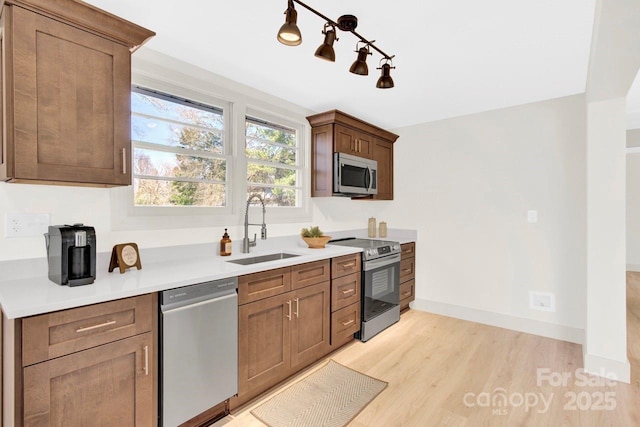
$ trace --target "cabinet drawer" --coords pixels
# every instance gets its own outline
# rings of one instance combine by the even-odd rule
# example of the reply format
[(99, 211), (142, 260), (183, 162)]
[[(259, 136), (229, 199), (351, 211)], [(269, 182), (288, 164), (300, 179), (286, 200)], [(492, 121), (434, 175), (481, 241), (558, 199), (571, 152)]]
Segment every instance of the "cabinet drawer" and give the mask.
[(405, 282), (400, 285), (400, 300), (403, 301), (405, 300), (412, 301), (415, 299), (415, 279), (412, 279), (406, 282)]
[(360, 273), (354, 273), (349, 275), (338, 278), (332, 280), (331, 299), (331, 311), (333, 312), (355, 303), (360, 303), (361, 287), (361, 277)]
[(291, 284), (292, 289), (298, 289), (315, 284), (324, 282), (330, 280), (330, 262), (329, 259), (297, 265), (291, 267)]
[(414, 257), (415, 255), (415, 242), (409, 242), (411, 243), (406, 243), (401, 245), (401, 255), (403, 259), (409, 257)]
[(26, 366), (139, 334), (153, 330), (153, 306), (154, 302), (153, 293), (140, 296), (24, 318), (22, 322), (22, 344), (23, 366)]
[(331, 346), (344, 344), (343, 343), (352, 339), (354, 334), (360, 330), (360, 303), (356, 303), (343, 308), (331, 314)]
[(291, 290), (291, 267), (285, 267), (247, 275), (240, 276), (238, 279), (238, 293), (239, 305), (245, 304), (257, 300), (287, 292)]
[(332, 259), (331, 276), (333, 278), (344, 276), (361, 270), (361, 262), (360, 253), (355, 254), (347, 255), (335, 258)]
[(415, 257), (410, 258), (402, 259), (400, 263), (400, 283), (410, 280), (415, 278)]

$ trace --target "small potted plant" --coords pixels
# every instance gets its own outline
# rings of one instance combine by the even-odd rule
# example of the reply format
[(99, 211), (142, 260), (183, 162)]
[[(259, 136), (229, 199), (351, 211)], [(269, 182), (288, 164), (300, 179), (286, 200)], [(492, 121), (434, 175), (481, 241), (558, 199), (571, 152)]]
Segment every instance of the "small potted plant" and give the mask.
[(301, 236), (303, 240), (307, 243), (308, 247), (314, 249), (320, 248), (324, 248), (326, 244), (331, 238), (331, 236), (325, 236), (318, 226), (312, 226), (309, 228), (303, 228), (301, 232)]

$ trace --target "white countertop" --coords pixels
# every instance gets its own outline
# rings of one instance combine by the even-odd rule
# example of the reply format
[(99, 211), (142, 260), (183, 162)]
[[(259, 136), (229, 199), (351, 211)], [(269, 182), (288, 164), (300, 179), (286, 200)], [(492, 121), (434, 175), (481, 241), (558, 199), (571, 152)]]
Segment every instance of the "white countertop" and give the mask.
[[(140, 249), (142, 270), (131, 268), (121, 275), (118, 270), (108, 274), (110, 253), (100, 253), (97, 258), (96, 279), (93, 284), (75, 287), (59, 286), (47, 278), (46, 258), (0, 262), (0, 270), (6, 273), (0, 281), (0, 305), (7, 318), (13, 319), (149, 293), (219, 279), (247, 274), (361, 252), (361, 249), (342, 246), (328, 246), (323, 249), (309, 249), (298, 236), (286, 236), (259, 241), (257, 246), (248, 254), (235, 253), (227, 258), (217, 255), (217, 243), (159, 248)], [(227, 262), (231, 260), (276, 252), (284, 252), (300, 255), (296, 257), (244, 266)], [(415, 241), (415, 231), (413, 237), (404, 235), (392, 240), (403, 242)]]

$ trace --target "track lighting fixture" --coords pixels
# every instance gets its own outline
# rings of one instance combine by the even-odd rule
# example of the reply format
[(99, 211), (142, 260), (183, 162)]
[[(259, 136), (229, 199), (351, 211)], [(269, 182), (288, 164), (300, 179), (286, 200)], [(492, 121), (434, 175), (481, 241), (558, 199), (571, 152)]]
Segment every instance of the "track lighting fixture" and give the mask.
[[(381, 75), (377, 82), (376, 87), (381, 88), (394, 88), (394, 83), (389, 71), (394, 68), (391, 61), (395, 57), (387, 54), (374, 45), (375, 40), (369, 41), (355, 31), (358, 22), (357, 17), (350, 15), (344, 15), (338, 18), (337, 23), (299, 0), (288, 0), (285, 22), (280, 29), (277, 36), (278, 41), (289, 46), (298, 46), (302, 41), (302, 36), (297, 24), (297, 14), (294, 3), (303, 7), (326, 21), (322, 32), (325, 36), (324, 41), (315, 52), (315, 56), (328, 61), (335, 62), (335, 52), (332, 44), (337, 40), (336, 28), (346, 32), (350, 32), (359, 39), (356, 45), (357, 58), (348, 71), (358, 75), (368, 75), (368, 67), (366, 63), (367, 56), (372, 55), (371, 48), (382, 55), (381, 63), (385, 62), (379, 67)], [(362, 47), (357, 47), (362, 43)]]
[(390, 75), (390, 70), (396, 68), (391, 65), (391, 61), (389, 59), (385, 59), (385, 63), (376, 69), (381, 70), (381, 75), (377, 82), (376, 87), (382, 89), (393, 88), (394, 84), (393, 80)]
[(352, 65), (349, 70), (351, 73), (359, 75), (368, 75), (368, 67), (366, 63), (367, 55), (372, 55), (369, 49), (368, 44), (358, 49), (359, 42), (356, 46), (356, 51), (358, 54), (356, 61)]
[(316, 57), (327, 60), (331, 62), (335, 62), (335, 52), (333, 48), (333, 43), (338, 40), (335, 29), (330, 23), (326, 23), (324, 27), (323, 33), (325, 37), (323, 44), (319, 46), (315, 53)]
[(278, 33), (278, 41), (283, 44), (290, 46), (296, 46), (302, 43), (302, 37), (299, 29), (297, 25), (297, 12), (294, 7), (293, 0), (288, 0), (288, 6), (285, 12), (286, 17), (285, 22), (281, 27)]

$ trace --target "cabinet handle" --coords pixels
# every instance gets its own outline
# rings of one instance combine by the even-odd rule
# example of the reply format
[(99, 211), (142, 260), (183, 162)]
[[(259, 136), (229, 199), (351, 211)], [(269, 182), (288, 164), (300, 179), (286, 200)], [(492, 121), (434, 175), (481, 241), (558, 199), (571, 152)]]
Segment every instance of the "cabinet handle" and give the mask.
[(144, 346), (144, 372), (147, 377), (149, 373), (149, 364), (148, 366), (149, 361), (148, 346)]
[(358, 139), (357, 142), (357, 151), (360, 152), (361, 152), (361, 140)]
[(405, 269), (401, 270), (406, 273), (410, 272), (413, 270), (410, 268)]
[(346, 322), (342, 322), (342, 324), (343, 326), (347, 326), (352, 324), (354, 323), (354, 319), (350, 319), (350, 320)]
[(411, 292), (404, 292), (402, 295), (406, 297), (406, 296), (410, 296), (411, 294)]
[(291, 300), (289, 300), (288, 302), (287, 300), (288, 310), (288, 314), (286, 315), (287, 319), (291, 320), (292, 318), (292, 307)]
[(356, 292), (355, 291), (355, 289), (351, 288), (353, 289), (344, 290), (341, 292), (345, 295), (352, 293)]
[(353, 267), (355, 266), (355, 262), (351, 262), (351, 263), (342, 264), (342, 267), (345, 268), (349, 267)]
[(121, 152), (122, 156), (122, 174), (125, 174), (126, 176), (126, 148), (122, 148)]
[(80, 328), (76, 330), (76, 333), (79, 333), (99, 328), (115, 324), (118, 323), (114, 320), (111, 320), (100, 324), (87, 327)]
[(299, 298), (295, 298), (296, 305), (296, 309), (295, 314), (297, 319), (299, 316)]

